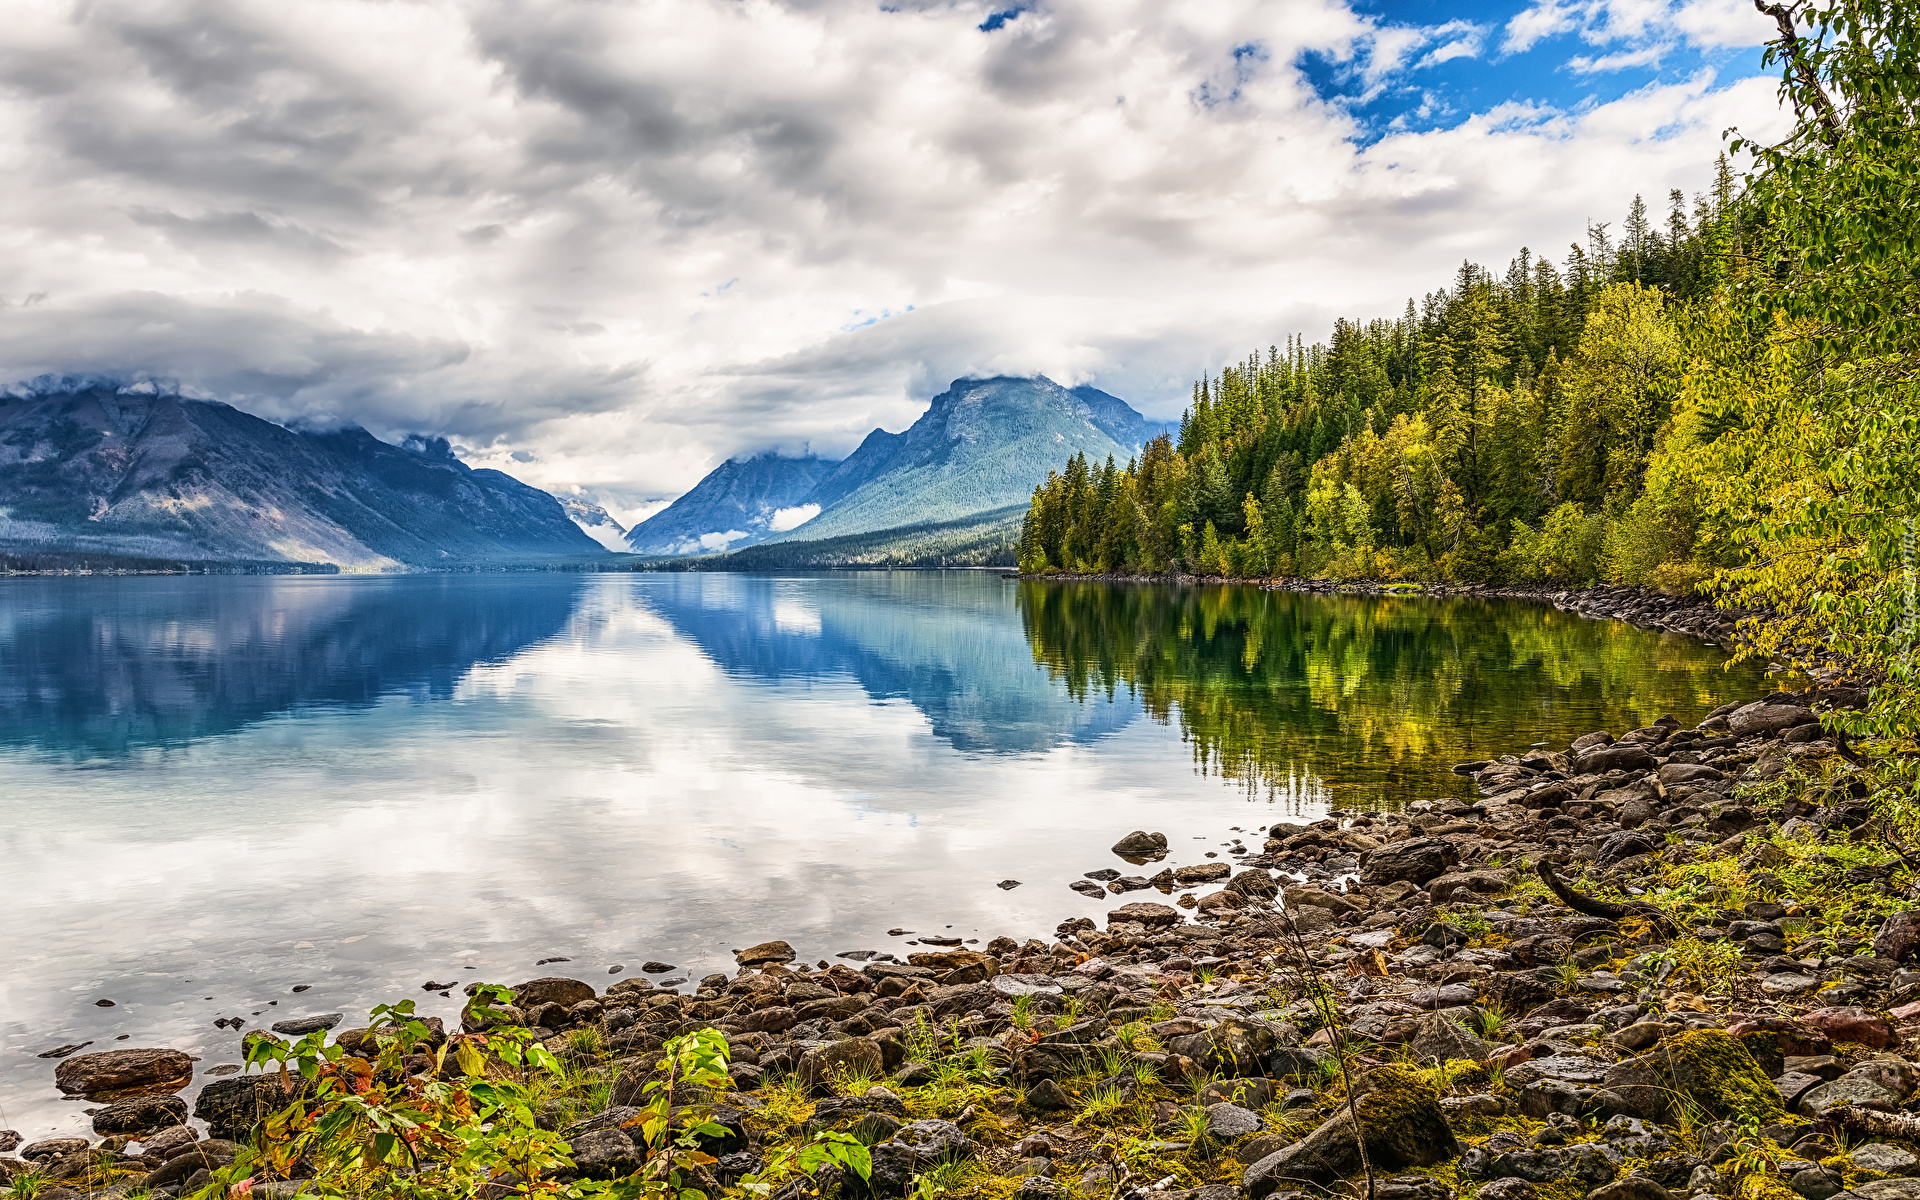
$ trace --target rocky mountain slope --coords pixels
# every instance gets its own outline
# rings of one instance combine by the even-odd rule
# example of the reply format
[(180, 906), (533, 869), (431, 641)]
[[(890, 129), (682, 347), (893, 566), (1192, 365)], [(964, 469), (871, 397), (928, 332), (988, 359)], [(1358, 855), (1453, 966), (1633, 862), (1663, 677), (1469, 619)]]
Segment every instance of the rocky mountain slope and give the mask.
[(217, 402), (189, 399), (153, 386), (91, 379), (44, 379), (0, 397), (0, 551), (66, 550), (208, 562), (247, 560), (333, 563), (350, 570), (600, 556), (605, 550), (568, 518), (557, 499), (495, 470), (472, 470), (455, 458), (444, 439), (411, 438), (403, 447), (382, 442), (360, 427), (315, 432), (291, 430)]
[[(766, 540), (784, 528), (781, 511), (799, 508), (834, 465), (815, 456), (791, 458), (768, 452), (747, 459), (724, 462), (668, 507), (628, 531), (627, 546), (637, 553), (653, 555), (705, 554)], [(788, 511), (784, 519), (793, 521), (805, 513)]]
[(1064, 388), (1045, 377), (955, 380), (905, 432), (874, 431), (841, 463), (762, 457), (724, 464), (667, 510), (635, 528), (628, 542), (640, 554), (700, 554), (770, 542), (806, 542), (958, 520), (1027, 502), (1034, 486), (1076, 450), (1097, 462), (1110, 455), (1123, 462), (1166, 426), (1146, 419), (1121, 400), (1093, 387)]

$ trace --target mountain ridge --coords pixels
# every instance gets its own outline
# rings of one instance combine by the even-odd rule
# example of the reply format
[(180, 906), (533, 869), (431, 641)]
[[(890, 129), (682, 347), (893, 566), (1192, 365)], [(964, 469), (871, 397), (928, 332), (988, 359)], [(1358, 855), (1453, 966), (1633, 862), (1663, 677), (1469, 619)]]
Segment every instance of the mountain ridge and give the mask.
[(556, 498), (496, 470), (467, 468), (443, 438), (416, 436), (397, 447), (356, 426), (307, 431), (278, 425), (218, 401), (189, 398), (163, 386), (88, 377), (44, 377), (0, 394), (0, 550), (16, 552), (88, 552), (192, 561), (267, 561), (332, 564), (362, 570), (604, 556), (605, 550), (569, 519)]
[[(1029, 501), (1032, 491), (1067, 453), (1084, 452), (1095, 462), (1110, 455), (1123, 462), (1151, 438), (1167, 431), (1165, 423), (1149, 421), (1118, 397), (1087, 385), (1068, 389), (1043, 376), (992, 376), (955, 379), (906, 430), (896, 433), (876, 428), (841, 462), (781, 459), (768, 455), (724, 463), (668, 508), (630, 531), (628, 543), (636, 552), (660, 556), (737, 553), (758, 545), (861, 539), (885, 531), (947, 526)], [(766, 518), (750, 526), (730, 502), (742, 461), (820, 464), (807, 489), (803, 474), (791, 468), (780, 478), (776, 504), (771, 485), (755, 495), (766, 513), (817, 506), (816, 515), (782, 529)]]

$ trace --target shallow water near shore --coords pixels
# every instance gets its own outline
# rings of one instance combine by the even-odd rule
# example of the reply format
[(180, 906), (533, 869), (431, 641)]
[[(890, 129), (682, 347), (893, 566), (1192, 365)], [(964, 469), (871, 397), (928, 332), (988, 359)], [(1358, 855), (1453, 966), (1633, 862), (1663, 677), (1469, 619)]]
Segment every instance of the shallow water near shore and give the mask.
[(1066, 890), (1084, 871), (1121, 864), (1106, 848), (1132, 828), (1166, 832), (1173, 866), (1226, 852), (1235, 826), (1255, 852), (1270, 822), (1472, 792), (1447, 766), (1672, 714), (1691, 724), (1723, 700), (1758, 695), (1762, 677), (1698, 643), (1515, 602), (1304, 596), (1239, 588), (1012, 582), (987, 572), (804, 575), (526, 575), (0, 579), (0, 838), (9, 947), (0, 968), (0, 1124), (34, 1137), (85, 1127), (84, 1104), (59, 1099), (46, 1049), (175, 1046), (200, 1056), (197, 1072), (237, 1061), (240, 1032), (214, 1028), (215, 1018), (244, 1017), (247, 1030), (308, 1013), (347, 1012), (407, 996), (450, 1018), (460, 1007), (419, 984), (568, 973), (601, 986), (653, 959), (682, 968), (656, 980), (732, 970), (731, 948), (781, 936), (812, 961), (848, 949), (900, 947), (889, 927), (964, 937), (1049, 936), (1057, 921), (1113, 907)]

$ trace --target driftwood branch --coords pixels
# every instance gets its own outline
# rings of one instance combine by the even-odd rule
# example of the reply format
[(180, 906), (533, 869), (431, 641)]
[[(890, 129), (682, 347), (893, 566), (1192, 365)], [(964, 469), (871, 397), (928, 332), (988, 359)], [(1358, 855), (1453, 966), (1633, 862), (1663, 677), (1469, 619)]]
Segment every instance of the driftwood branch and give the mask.
[(1542, 857), (1536, 864), (1536, 870), (1542, 880), (1563, 903), (1577, 912), (1609, 920), (1618, 920), (1630, 917), (1639, 917), (1649, 920), (1662, 935), (1670, 938), (1678, 935), (1678, 931), (1666, 915), (1653, 905), (1640, 902), (1622, 904), (1601, 900), (1576, 891), (1559, 878), (1546, 858)]
[(1881, 1112), (1850, 1105), (1828, 1110), (1815, 1123), (1815, 1128), (1823, 1132), (1842, 1130), (1859, 1135), (1891, 1137), (1906, 1140), (1920, 1140), (1920, 1117), (1900, 1112)]

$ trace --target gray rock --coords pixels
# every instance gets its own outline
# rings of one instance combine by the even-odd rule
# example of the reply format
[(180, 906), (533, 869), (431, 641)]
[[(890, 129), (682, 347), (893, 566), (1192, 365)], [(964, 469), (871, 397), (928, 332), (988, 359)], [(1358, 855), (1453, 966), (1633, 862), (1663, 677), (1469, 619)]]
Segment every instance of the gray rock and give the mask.
[(1818, 978), (1803, 973), (1790, 971), (1771, 974), (1761, 981), (1760, 987), (1762, 992), (1771, 996), (1790, 996), (1813, 990), (1819, 987), (1821, 982)]
[(1058, 997), (1064, 995), (1064, 987), (1051, 976), (1039, 974), (1000, 974), (990, 980), (989, 985), (996, 994), (1010, 998), (1026, 995)]
[[(1251, 1200), (1259, 1200), (1277, 1191), (1320, 1187), (1360, 1170), (1359, 1139), (1348, 1114), (1343, 1111), (1332, 1116), (1304, 1138), (1252, 1163), (1246, 1170), (1242, 1181)], [(1436, 1101), (1399, 1105), (1394, 1121), (1383, 1126), (1368, 1122), (1368, 1106), (1363, 1095), (1359, 1106), (1369, 1160), (1376, 1172), (1391, 1172), (1448, 1161), (1458, 1153), (1457, 1143)], [(1373, 1078), (1364, 1076), (1357, 1086), (1370, 1090)]]
[(960, 1158), (971, 1155), (973, 1151), (972, 1143), (958, 1125), (950, 1121), (936, 1119), (915, 1121), (903, 1126), (891, 1143), (905, 1148), (918, 1160), (923, 1162), (942, 1157)]
[(152, 1130), (184, 1125), (189, 1113), (185, 1101), (173, 1096), (148, 1095), (135, 1097), (108, 1105), (93, 1114), (92, 1125), (94, 1131), (102, 1135), (137, 1134)]
[(1810, 723), (1818, 719), (1810, 709), (1794, 705), (1770, 705), (1756, 701), (1727, 715), (1727, 720), (1732, 733), (1741, 737), (1776, 733), (1803, 724)]
[(884, 1073), (884, 1057), (881, 1048), (872, 1039), (856, 1037), (811, 1047), (804, 1052), (796, 1063), (793, 1074), (797, 1082), (811, 1094), (824, 1095), (830, 1090), (834, 1076), (843, 1073), (862, 1074), (876, 1079)]
[(1438, 838), (1398, 841), (1369, 851), (1361, 856), (1360, 882), (1371, 887), (1405, 880), (1422, 886), (1446, 873), (1459, 864), (1458, 851), (1453, 844)]
[(182, 1051), (160, 1048), (139, 1048), (80, 1055), (63, 1059), (55, 1069), (55, 1085), (64, 1095), (89, 1095), (149, 1088), (177, 1090), (191, 1081), (192, 1059)]
[(1857, 1169), (1884, 1175), (1909, 1175), (1920, 1161), (1912, 1152), (1890, 1145), (1875, 1143), (1862, 1146), (1847, 1154), (1847, 1158)]
[(1789, 1186), (1805, 1200), (1828, 1200), (1843, 1190), (1843, 1180), (1838, 1174), (1816, 1164), (1799, 1170), (1790, 1175)]
[(1491, 1182), (1480, 1188), (1477, 1193), (1478, 1200), (1536, 1200), (1538, 1192), (1528, 1181), (1517, 1178), (1508, 1178)]
[(631, 1135), (621, 1128), (588, 1131), (573, 1138), (571, 1144), (575, 1164), (582, 1173), (592, 1178), (611, 1179), (630, 1174), (643, 1164)]
[(1520, 1150), (1499, 1155), (1492, 1160), (1489, 1172), (1494, 1178), (1517, 1177), (1536, 1184), (1575, 1179), (1594, 1187), (1612, 1181), (1625, 1157), (1620, 1150), (1606, 1144), (1583, 1144), (1579, 1145)]
[(1587, 1200), (1672, 1200), (1672, 1192), (1647, 1176), (1631, 1174), (1589, 1192)]
[(1168, 847), (1167, 835), (1142, 831), (1134, 831), (1121, 839), (1110, 849), (1113, 853), (1124, 858), (1148, 858), (1166, 855)]
[(1591, 1085), (1601, 1084), (1606, 1078), (1611, 1065), (1576, 1055), (1554, 1055), (1525, 1062), (1508, 1069), (1505, 1076), (1509, 1085), (1522, 1088), (1539, 1080), (1548, 1079)]
[(1419, 1026), (1407, 1044), (1414, 1057), (1422, 1062), (1435, 1061), (1443, 1063), (1452, 1060), (1486, 1061), (1494, 1051), (1492, 1045), (1469, 1032), (1443, 1013), (1435, 1012), (1421, 1018)]
[(1208, 1120), (1208, 1133), (1213, 1137), (1224, 1142), (1260, 1132), (1264, 1127), (1259, 1117), (1251, 1111), (1230, 1103), (1222, 1102), (1208, 1105), (1205, 1110)]
[(273, 1032), (293, 1036), (299, 1036), (322, 1030), (331, 1030), (341, 1023), (344, 1013), (329, 1013), (279, 1021), (271, 1026)]
[(1804, 1115), (1816, 1117), (1831, 1109), (1863, 1101), (1877, 1101), (1897, 1108), (1905, 1098), (1897, 1090), (1891, 1087), (1876, 1073), (1857, 1069), (1837, 1079), (1810, 1089), (1802, 1094), (1798, 1102), (1798, 1108)]
[(1862, 1183), (1846, 1191), (1836, 1194), (1834, 1200), (1920, 1200), (1920, 1180), (1905, 1178), (1895, 1178)]

